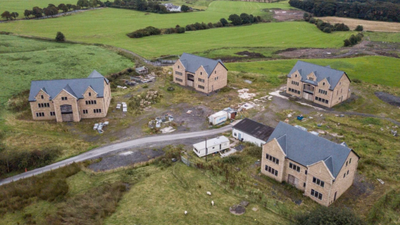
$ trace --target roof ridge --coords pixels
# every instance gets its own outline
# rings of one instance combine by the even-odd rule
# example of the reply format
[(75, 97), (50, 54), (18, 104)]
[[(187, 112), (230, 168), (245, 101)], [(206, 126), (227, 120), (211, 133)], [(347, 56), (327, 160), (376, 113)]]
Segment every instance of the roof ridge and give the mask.
[(309, 64), (323, 68), (327, 69), (334, 70), (341, 72), (345, 73), (344, 72), (344, 71), (336, 69), (331, 68), (329, 64), (329, 67), (325, 66), (324, 66), (317, 64), (312, 63), (300, 60), (299, 60), (296, 62), (300, 62)]
[(182, 53), (181, 57), (183, 54), (185, 54), (197, 57), (210, 60), (220, 62), (217, 60), (213, 59), (200, 56), (188, 53), (185, 53), (186, 52)]
[(54, 81), (69, 80), (73, 80), (88, 79), (103, 79), (106, 77), (88, 77), (84, 78), (75, 78), (63, 79), (59, 79), (43, 80), (31, 80), (31, 82), (40, 81)]

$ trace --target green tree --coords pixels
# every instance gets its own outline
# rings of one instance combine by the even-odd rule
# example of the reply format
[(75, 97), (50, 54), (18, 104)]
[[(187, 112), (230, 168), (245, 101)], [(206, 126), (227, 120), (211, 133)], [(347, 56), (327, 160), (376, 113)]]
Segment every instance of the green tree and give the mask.
[(222, 26), (226, 26), (228, 23), (228, 22), (225, 18), (221, 18), (220, 21), (222, 25)]
[(362, 25), (358, 25), (355, 29), (355, 31), (363, 31), (363, 26)]
[(350, 210), (341, 208), (333, 207), (327, 207), (321, 206), (316, 209), (310, 212), (306, 212), (306, 213), (296, 216), (296, 220), (298, 225), (305, 225), (324, 224), (337, 225), (341, 224), (352, 225), (364, 225), (365, 223), (359, 218)]
[(190, 10), (190, 9), (191, 8), (186, 5), (182, 5), (181, 7), (181, 11), (184, 12), (186, 12)]
[(303, 18), (305, 21), (309, 21), (311, 17), (310, 14), (306, 13), (303, 14)]
[(17, 12), (12, 12), (11, 15), (12, 18), (16, 19), (19, 15)]
[(57, 42), (64, 42), (65, 41), (65, 37), (63, 33), (59, 32), (58, 31), (55, 39)]
[(33, 7), (32, 11), (32, 15), (33, 15), (37, 18), (42, 17), (43, 15), (43, 9), (42, 9), (38, 7)]
[(1, 16), (3, 18), (7, 20), (11, 19), (12, 17), (11, 18), (11, 13), (8, 11), (6, 11), (2, 13)]
[(240, 17), (236, 14), (231, 14), (228, 19), (229, 20), (231, 21), (233, 25), (237, 26), (242, 24), (242, 21)]
[(63, 11), (63, 13), (68, 12), (68, 7), (64, 4), (62, 3), (58, 5), (58, 9)]
[(25, 18), (29, 18), (30, 15), (32, 15), (32, 11), (30, 10), (25, 10), (24, 13)]
[(78, 0), (77, 5), (78, 6), (82, 8), (88, 8), (89, 6), (89, 1), (87, 0)]
[(251, 20), (253, 20), (248, 14), (244, 13), (243, 12), (240, 16), (241, 21), (242, 19), (242, 24), (250, 24), (254, 21)]

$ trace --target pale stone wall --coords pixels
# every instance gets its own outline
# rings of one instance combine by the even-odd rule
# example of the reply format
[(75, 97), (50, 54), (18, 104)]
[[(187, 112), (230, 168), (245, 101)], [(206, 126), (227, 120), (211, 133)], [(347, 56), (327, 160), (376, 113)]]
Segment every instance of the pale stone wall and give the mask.
[[(329, 170), (323, 161), (320, 161), (312, 165), (308, 166), (308, 172), (306, 186), (304, 194), (309, 197), (313, 200), (317, 202), (322, 205), (328, 206), (332, 187), (332, 182), (334, 178), (331, 174)], [(311, 189), (312, 189), (322, 194), (322, 198), (320, 201), (320, 199), (316, 197), (311, 195)], [(313, 177), (314, 177), (322, 181), (324, 181), (324, 187), (321, 186), (313, 182)]]
[[(183, 86), (186, 86), (186, 82), (187, 76), (185, 71), (185, 67), (183, 65), (180, 60), (177, 60), (175, 64), (173, 66), (173, 82), (177, 83)], [(177, 72), (182, 74), (183, 75), (178, 75)], [(176, 80), (179, 79), (181, 80)]]
[[(315, 86), (313, 98), (312, 102), (329, 108), (344, 101), (349, 98), (351, 94), (350, 91), (350, 81), (347, 76), (343, 74), (339, 82), (333, 91), (329, 89), (330, 85), (326, 78), (319, 82), (317, 87)], [(296, 70), (291, 76), (287, 78), (287, 88), (286, 92), (291, 95), (301, 98), (303, 98), (303, 88), (304, 84), (301, 80), (301, 75)], [(311, 77), (316, 81), (316, 77), (314, 73), (310, 73), (312, 74), (307, 75), (307, 79)], [(289, 88), (294, 89), (300, 91), (300, 94), (289, 91)], [(327, 103), (322, 101), (318, 101), (317, 98), (321, 98), (329, 101)], [(319, 90), (323, 90), (327, 91), (327, 94), (319, 93)], [(292, 84), (292, 81), (298, 82), (299, 86)]]
[[(357, 171), (358, 163), (359, 158), (358, 157), (352, 150), (349, 155), (339, 173), (333, 185), (331, 193), (329, 200), (329, 204), (333, 203), (334, 201), (334, 196), (336, 192), (336, 200), (349, 188), (350, 188), (353, 183), (355, 175)], [(345, 178), (344, 174), (346, 174)], [(348, 173), (346, 172), (349, 171)]]
[[(276, 180), (280, 182), (284, 181), (285, 167), (285, 159), (286, 155), (285, 154), (278, 143), (276, 139), (274, 139), (269, 142), (263, 145), (262, 147), (261, 168), (261, 173)], [(269, 172), (264, 169), (266, 165), (278, 171), (278, 176), (276, 176)], [(279, 160), (279, 164), (273, 163), (275, 162), (268, 160), (270, 159), (266, 159), (266, 154), (268, 154), (278, 159)]]
[[(336, 194), (336, 201), (352, 184), (357, 170), (358, 162), (358, 156), (352, 152), (349, 155), (339, 174), (336, 179), (333, 176), (323, 161), (320, 161), (312, 165), (306, 167), (286, 158), (286, 156), (276, 139), (274, 139), (262, 146), (261, 167), (261, 173), (280, 182), (288, 182), (289, 175), (294, 176), (297, 180), (294, 186), (298, 189), (304, 191), (304, 195), (309, 197), (313, 200), (324, 206), (328, 206), (334, 202), (335, 192)], [(266, 165), (278, 171), (278, 176), (276, 176), (264, 169)], [(266, 158), (266, 154), (268, 154), (280, 160), (278, 165)], [(312, 189), (323, 195), (321, 200), (317, 197), (311, 195), (311, 191)], [(300, 167), (300, 172), (289, 167), (289, 162)], [(324, 182), (324, 187), (313, 182), (314, 177)]]
[[(290, 75), (292, 76), (287, 78), (287, 88), (286, 92), (291, 95), (301, 98), (302, 98), (303, 88), (303, 83), (301, 81), (301, 75), (296, 71)], [(292, 92), (289, 91), (289, 88), (294, 89), (300, 91), (300, 94), (299, 94)], [(298, 82), (299, 84), (298, 86), (293, 84), (292, 85), (292, 81)]]
[[(194, 86), (193, 86), (195, 90), (200, 92), (207, 93), (208, 93), (208, 86), (209, 80), (208, 75), (206, 71), (203, 66), (202, 66), (198, 68), (194, 75)], [(204, 89), (200, 88), (199, 85), (204, 87)], [(203, 82), (198, 80), (201, 79), (205, 81)]]
[[(305, 190), (304, 183), (306, 183), (306, 180), (307, 176), (305, 173), (306, 170), (307, 172), (307, 167), (305, 167), (289, 159), (288, 158), (285, 162), (285, 167), (284, 171), (285, 171), (283, 179), (283, 181), (288, 182), (288, 178), (290, 174), (296, 178), (295, 184), (292, 185), (301, 190), (303, 191)], [(290, 163), (300, 167), (300, 171), (295, 170), (289, 167)]]
[[(35, 99), (37, 100), (34, 102), (30, 102), (30, 104), (32, 115), (33, 120), (51, 120), (56, 119), (56, 116), (52, 116), (51, 117), (50, 112), (55, 112), (54, 105), (52, 101), (50, 100), (50, 96), (46, 93), (44, 91), (40, 90), (36, 96)], [(51, 107), (39, 107), (40, 102), (41, 103), (49, 103), (49, 106)], [(39, 117), (35, 114), (37, 113), (44, 113), (44, 115), (43, 117)], [(43, 100), (42, 98), (43, 95)]]
[[(62, 90), (53, 100), (56, 116), (57, 122), (63, 122), (62, 117), (60, 106), (63, 105), (70, 105), (72, 106), (73, 116), (73, 121), (75, 122), (79, 122), (81, 118), (80, 116), (78, 102), (77, 98), (72, 95), (66, 91), (64, 90)], [(67, 97), (67, 100), (62, 100), (62, 97)]]
[[(102, 118), (107, 116), (107, 115), (111, 100), (111, 91), (110, 84), (107, 84), (104, 80), (104, 90), (103, 97), (98, 98), (96, 93), (90, 86), (83, 95), (85, 97), (82, 99), (78, 99), (63, 89), (53, 100), (49, 100), (50, 96), (42, 90), (37, 94), (35, 102), (30, 102), (31, 109), (32, 115), (33, 120), (55, 120), (58, 122), (63, 122), (62, 115), (60, 110), (60, 106), (66, 104), (72, 106), (73, 113), (73, 122), (79, 122), (83, 118)], [(49, 103), (50, 107), (45, 107), (39, 108), (39, 103)], [(86, 102), (91, 100), (96, 100), (96, 104), (86, 104)], [(43, 112), (45, 116), (43, 117), (37, 117), (36, 113), (41, 113), (39, 112)], [(94, 113), (94, 109), (101, 109), (101, 113)], [(56, 116), (51, 116), (49, 112), (54, 112)], [(83, 114), (83, 110), (88, 110), (87, 114)], [(67, 97), (67, 100), (62, 100), (61, 97)], [(40, 97), (43, 95), (43, 99)], [(91, 96), (88, 94), (91, 93)]]
[(349, 88), (350, 90), (350, 81), (346, 75), (344, 73), (333, 91), (332, 99), (332, 103), (330, 107), (331, 107), (344, 101), (349, 98), (351, 94)]
[[(317, 87), (315, 87), (313, 102), (317, 104), (322, 105), (326, 107), (331, 107), (332, 105), (332, 92), (333, 91), (329, 90), (330, 86), (331, 86), (327, 80), (328, 79), (324, 79), (319, 82)], [(320, 98), (328, 100), (328, 104), (325, 103), (321, 101), (316, 100), (316, 97), (320, 97)], [(318, 92), (321, 90), (327, 91), (327, 93), (326, 95)]]
[(226, 86), (227, 84), (228, 76), (228, 72), (226, 68), (220, 63), (218, 63), (218, 64), (214, 69), (209, 78), (208, 92), (212, 92), (220, 89)]
[[(105, 104), (106, 106), (105, 98), (99, 98), (98, 99), (97, 94), (90, 86), (83, 95), (84, 98), (78, 100), (79, 110), (79, 112), (81, 116), (81, 118), (101, 118), (106, 116), (107, 114)], [(86, 101), (96, 101), (96, 104), (86, 104)], [(95, 113), (94, 110), (97, 109), (101, 109), (101, 113)], [(86, 114), (84, 114), (84, 110), (86, 110), (89, 112)]]

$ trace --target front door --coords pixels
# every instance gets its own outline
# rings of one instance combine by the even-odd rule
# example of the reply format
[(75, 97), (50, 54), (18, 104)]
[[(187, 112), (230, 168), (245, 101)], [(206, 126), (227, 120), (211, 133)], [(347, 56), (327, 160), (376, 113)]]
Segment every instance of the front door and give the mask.
[(238, 133), (238, 140), (241, 140), (241, 133)]
[(190, 74), (187, 74), (187, 86), (193, 87), (194, 85), (194, 75)]
[(297, 179), (297, 178), (292, 175), (289, 174), (288, 176), (288, 180), (287, 180), (289, 184), (290, 184), (296, 187)]
[(64, 122), (73, 121), (73, 115), (72, 106), (70, 105), (61, 105), (60, 108), (61, 113), (62, 117), (62, 121)]

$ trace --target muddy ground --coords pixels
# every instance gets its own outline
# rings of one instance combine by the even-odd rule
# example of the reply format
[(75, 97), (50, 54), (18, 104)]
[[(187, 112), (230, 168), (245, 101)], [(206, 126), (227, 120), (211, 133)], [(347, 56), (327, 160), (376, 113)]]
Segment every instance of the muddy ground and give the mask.
[(381, 100), (391, 105), (398, 106), (400, 107), (400, 98), (399, 96), (395, 96), (384, 92), (375, 92), (375, 95)]
[(309, 58), (344, 58), (361, 56), (366, 55), (386, 56), (391, 57), (400, 58), (400, 43), (391, 43), (375, 42), (364, 40), (359, 44), (352, 47), (344, 47), (336, 49), (332, 48), (323, 49), (315, 48), (291, 49), (287, 49), (282, 51), (276, 52), (278, 56), (289, 59), (296, 58), (300, 59)]
[(99, 162), (91, 164), (91, 165), (87, 167), (97, 172), (100, 171), (105, 171), (115, 169), (121, 167), (130, 166), (142, 162), (146, 162), (152, 159), (156, 158), (165, 154), (161, 149), (169, 145), (178, 144), (184, 145), (184, 150), (188, 151), (192, 151), (192, 144), (200, 142), (204, 140), (204, 138), (192, 138), (190, 139), (185, 139), (177, 141), (164, 142), (160, 143), (156, 143), (148, 145), (144, 145), (136, 148), (126, 149), (116, 152), (110, 153), (100, 156), (102, 160)]
[(282, 21), (294, 21), (303, 20), (304, 11), (298, 10), (270, 10), (274, 13), (273, 18), (277, 21), (281, 22)]

